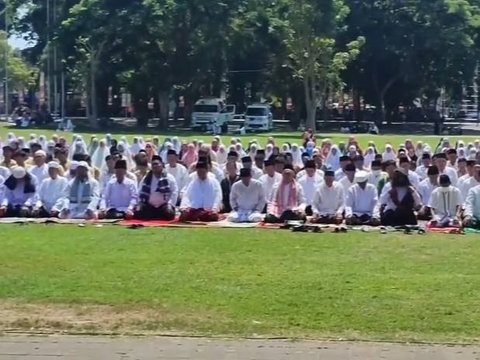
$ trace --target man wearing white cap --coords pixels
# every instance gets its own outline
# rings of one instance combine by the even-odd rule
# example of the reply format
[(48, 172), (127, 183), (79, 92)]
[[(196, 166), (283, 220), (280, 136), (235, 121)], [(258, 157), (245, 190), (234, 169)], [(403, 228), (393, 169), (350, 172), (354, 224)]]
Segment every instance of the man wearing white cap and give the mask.
[(26, 171), (23, 167), (16, 166), (12, 168), (12, 174), (5, 182), (5, 194), (1, 204), (0, 205), (0, 217), (4, 216), (9, 217), (27, 217), (31, 216), (32, 209), (37, 200), (36, 181), (34, 177)]
[(58, 217), (61, 211), (64, 207), (66, 196), (66, 192), (68, 185), (68, 180), (60, 175), (61, 165), (57, 162), (52, 161), (47, 164), (49, 177), (43, 180), (39, 187), (38, 196), (39, 198), (34, 209), (34, 215), (43, 218), (54, 217)]
[(355, 177), (355, 185), (349, 188), (346, 196), (345, 215), (347, 225), (367, 225), (378, 226), (380, 223), (380, 215), (378, 201), (378, 195), (376, 187), (373, 185), (368, 183), (369, 174), (364, 170), (356, 172)]
[(94, 178), (89, 175), (89, 165), (84, 161), (80, 161), (77, 167), (75, 177), (71, 180), (69, 182), (66, 192), (66, 197), (64, 206), (59, 217), (64, 218), (93, 220), (97, 218), (97, 210), (100, 200), (100, 190), (99, 183)]
[(38, 183), (41, 184), (44, 180), (49, 178), (48, 165), (47, 167), (46, 160), (46, 155), (45, 151), (41, 150), (39, 150), (34, 153), (34, 156), (33, 161), (35, 165), (29, 168), (28, 171), (37, 178)]

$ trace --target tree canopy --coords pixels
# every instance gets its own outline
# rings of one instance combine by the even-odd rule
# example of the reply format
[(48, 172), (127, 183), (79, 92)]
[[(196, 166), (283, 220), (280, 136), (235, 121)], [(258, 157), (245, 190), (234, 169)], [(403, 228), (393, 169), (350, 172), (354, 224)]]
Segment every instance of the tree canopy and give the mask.
[[(90, 115), (94, 118), (111, 115), (113, 106), (108, 103), (109, 89), (118, 94), (122, 88), (132, 94), (135, 113), (140, 125), (146, 125), (149, 117), (159, 115), (161, 126), (166, 126), (169, 114), (169, 103), (184, 98), (187, 121), (193, 104), (201, 96), (226, 97), (241, 107), (253, 101), (278, 99), (285, 111), (287, 98), (292, 98), (296, 115), (307, 121), (307, 126), (314, 127), (317, 110), (325, 107), (328, 99), (342, 92), (349, 92), (382, 110), (383, 118), (401, 104), (410, 104), (415, 97), (434, 101), (443, 90), (453, 98), (462, 86), (473, 81), (479, 53), (480, 0), (279, 0), (274, 2), (265, 0), (49, 0), (38, 2), (15, 0), (15, 6), (25, 5), (27, 10), (23, 17), (13, 16), (13, 29), (38, 40), (34, 48), (25, 50), (24, 54), (42, 70), (46, 71), (48, 55), (54, 46), (67, 78), (69, 86), (87, 94)], [(153, 99), (154, 111), (149, 106)]]

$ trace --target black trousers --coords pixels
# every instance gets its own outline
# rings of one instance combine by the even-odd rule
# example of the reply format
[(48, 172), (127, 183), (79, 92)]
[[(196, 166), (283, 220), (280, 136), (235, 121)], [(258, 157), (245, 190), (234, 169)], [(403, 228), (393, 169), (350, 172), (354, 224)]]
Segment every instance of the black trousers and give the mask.
[(125, 217), (125, 212), (123, 211), (119, 211), (116, 209), (110, 209), (106, 212), (105, 217), (105, 219), (111, 220), (115, 220), (124, 219)]
[(267, 214), (264, 221), (267, 223), (283, 223), (287, 221), (306, 221), (306, 216), (302, 214), (300, 215), (290, 210), (286, 210), (288, 211), (283, 212), (281, 216), (279, 217), (276, 216), (272, 214)]
[(21, 217), (25, 218), (33, 216), (32, 215), (32, 209), (31, 207), (21, 206), (14, 206), (8, 205), (6, 211), (5, 217)]
[(165, 204), (157, 208), (154, 207), (149, 204), (142, 204), (139, 211), (136, 212), (134, 218), (140, 220), (161, 220), (170, 221), (175, 219), (175, 208), (169, 204)]
[(398, 208), (395, 210), (389, 210), (383, 213), (381, 220), (381, 224), (384, 226), (394, 226), (413, 225), (418, 225), (417, 219), (413, 210), (414, 209), (406, 209)]

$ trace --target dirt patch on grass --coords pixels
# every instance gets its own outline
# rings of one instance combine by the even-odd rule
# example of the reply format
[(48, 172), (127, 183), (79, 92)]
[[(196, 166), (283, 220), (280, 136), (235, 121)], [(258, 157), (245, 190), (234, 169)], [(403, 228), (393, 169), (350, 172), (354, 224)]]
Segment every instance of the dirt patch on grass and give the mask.
[(209, 314), (204, 312), (178, 311), (160, 307), (155, 309), (137, 306), (79, 305), (49, 304), (32, 304), (16, 303), (12, 301), (0, 301), (0, 332), (37, 332), (46, 333), (57, 332), (95, 334), (149, 334), (178, 335), (191, 334), (197, 331), (202, 334), (209, 333), (209, 328), (218, 327), (219, 322), (223, 322), (226, 327), (230, 321), (215, 314)]

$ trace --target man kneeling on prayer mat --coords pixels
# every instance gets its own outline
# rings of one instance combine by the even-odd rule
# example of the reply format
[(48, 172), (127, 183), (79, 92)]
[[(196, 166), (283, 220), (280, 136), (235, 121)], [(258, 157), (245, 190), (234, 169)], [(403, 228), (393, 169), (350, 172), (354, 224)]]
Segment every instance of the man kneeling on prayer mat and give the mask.
[(170, 221), (174, 220), (176, 215), (175, 208), (178, 196), (178, 187), (175, 178), (165, 170), (161, 156), (156, 155), (152, 157), (151, 170), (145, 177), (140, 184), (140, 201), (139, 208), (134, 217), (141, 220), (161, 220)]
[(480, 229), (480, 186), (477, 186), (469, 190), (466, 200), (464, 213), (463, 226), (476, 229)]
[(222, 201), (222, 192), (220, 184), (214, 176), (209, 176), (207, 162), (202, 160), (197, 162), (195, 166), (196, 170), (196, 175), (187, 187), (180, 206), (181, 211), (180, 222), (187, 222), (200, 221), (203, 222), (214, 222), (219, 220), (219, 211)]
[(55, 218), (59, 216), (61, 211), (64, 207), (68, 185), (68, 181), (65, 177), (60, 176), (61, 166), (58, 162), (52, 161), (48, 163), (48, 172), (49, 178), (43, 180), (39, 187), (38, 196), (39, 198), (33, 212), (35, 216), (42, 218), (47, 218), (51, 217)]
[(350, 187), (346, 196), (345, 212), (346, 224), (349, 225), (365, 225), (376, 226), (380, 225), (380, 215), (379, 210), (377, 188), (373, 185), (368, 183), (368, 178), (369, 176), (367, 172), (362, 170), (357, 172), (354, 177), (355, 185)]
[(276, 185), (275, 188), (272, 201), (268, 203), (267, 214), (265, 218), (265, 223), (283, 223), (286, 221), (306, 221), (305, 211), (304, 213), (305, 205), (304, 196), (302, 187), (295, 179), (295, 173), (291, 165), (286, 165), (283, 171), (281, 182)]
[(315, 193), (312, 205), (313, 214), (312, 223), (323, 224), (335, 224), (340, 225), (343, 221), (343, 217), (345, 198), (344, 190), (341, 184), (335, 181), (335, 172), (331, 170), (326, 170), (324, 177), (324, 181), (317, 189)]
[(437, 188), (432, 192), (429, 206), (432, 212), (432, 220), (429, 224), (433, 227), (437, 227), (441, 228), (448, 227), (460, 227), (459, 215), (462, 204), (462, 197), (459, 189), (451, 185), (451, 181), (449, 175), (444, 174), (440, 176), (439, 181), (440, 187)]
[(11, 175), (5, 180), (4, 187), (4, 198), (0, 205), (0, 217), (30, 217), (32, 214), (32, 210), (38, 199), (36, 180), (34, 176), (30, 174), (22, 167), (18, 166), (14, 166), (11, 170)]
[(104, 191), (100, 207), (101, 211), (100, 217), (107, 219), (133, 219), (135, 209), (138, 199), (138, 192), (136, 182), (131, 179), (126, 177), (127, 173), (127, 164), (126, 160), (117, 160), (114, 166), (115, 175), (108, 182)]
[(230, 204), (233, 210), (233, 211), (228, 217), (228, 221), (237, 223), (248, 222), (259, 222), (263, 220), (262, 212), (266, 203), (262, 184), (259, 180), (252, 179), (252, 170), (249, 168), (242, 168), (240, 171), (240, 181), (237, 182), (232, 186), (230, 194)]
[(75, 177), (71, 180), (69, 182), (66, 193), (65, 205), (60, 214), (60, 218), (65, 219), (77, 219), (94, 220), (98, 218), (98, 213), (97, 211), (100, 200), (100, 186), (97, 180), (96, 180), (90, 175), (88, 163), (84, 161), (80, 161), (77, 166)]

